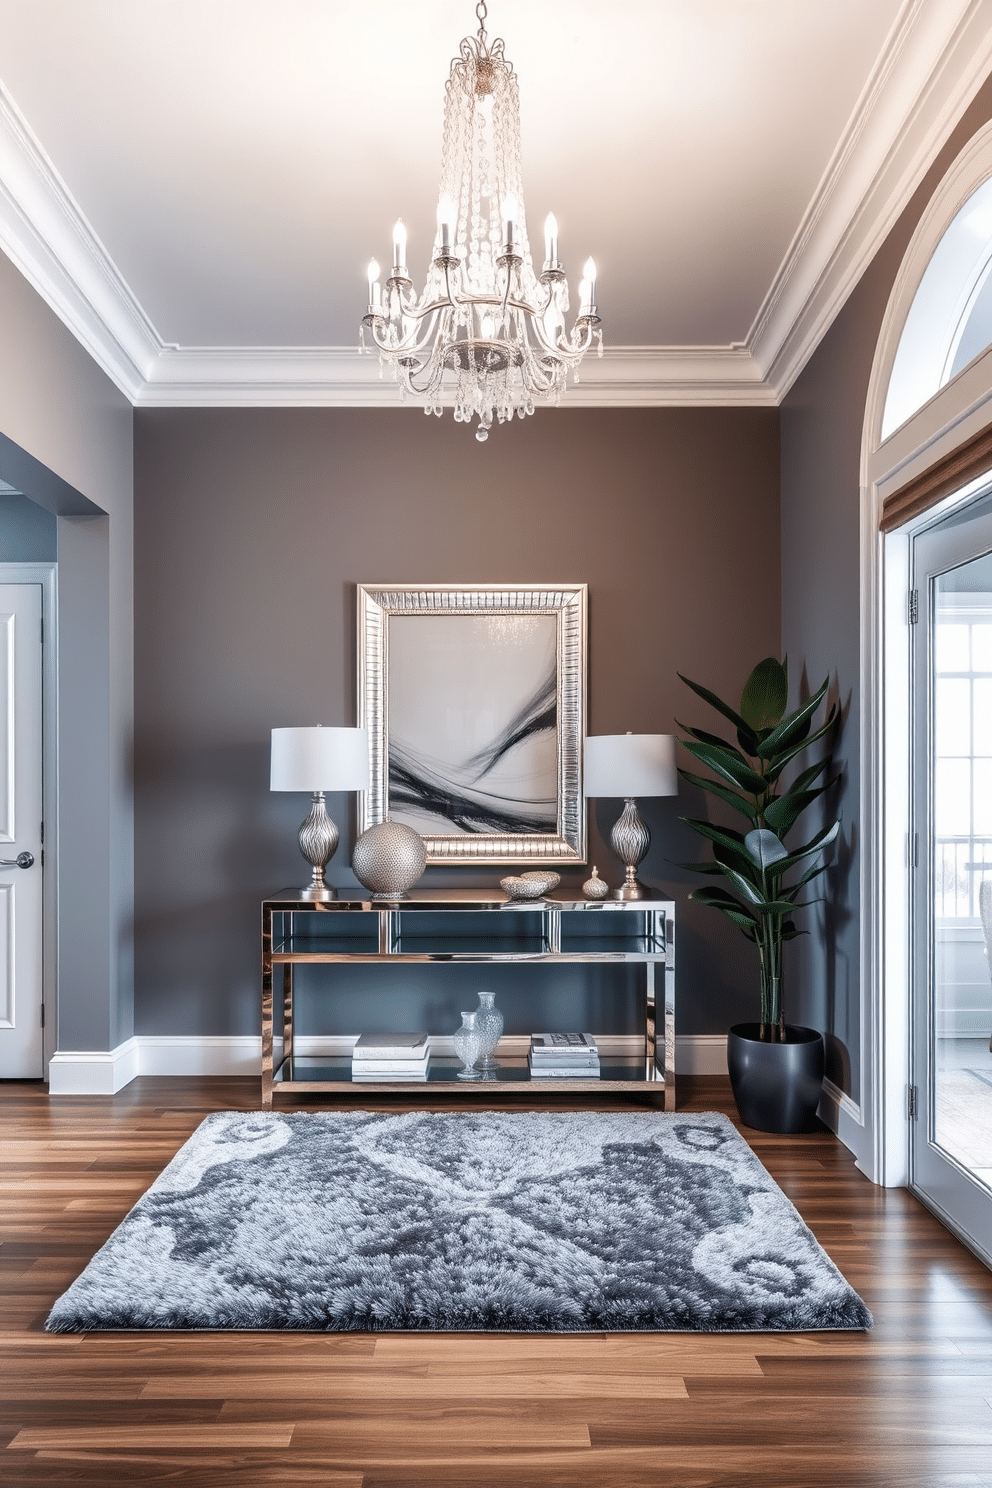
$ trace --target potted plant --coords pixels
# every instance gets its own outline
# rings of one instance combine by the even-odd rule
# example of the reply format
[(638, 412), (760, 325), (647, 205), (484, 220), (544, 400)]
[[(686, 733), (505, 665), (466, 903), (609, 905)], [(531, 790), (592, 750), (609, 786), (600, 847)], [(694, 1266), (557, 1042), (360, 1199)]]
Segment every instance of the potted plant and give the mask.
[(725, 878), (729, 886), (696, 889), (689, 898), (722, 911), (758, 949), (760, 972), (760, 1020), (731, 1027), (728, 1039), (728, 1065), (737, 1107), (746, 1125), (770, 1132), (800, 1131), (816, 1110), (822, 1086), (825, 1053), (820, 1032), (786, 1023), (782, 993), (782, 946), (800, 933), (793, 915), (815, 901), (799, 897), (827, 865), (815, 861), (837, 836), (840, 824), (837, 819), (801, 843), (791, 842), (798, 819), (839, 777), (827, 778), (831, 762), (830, 746), (785, 787), (782, 776), (798, 756), (832, 734), (839, 713), (836, 703), (814, 732), (813, 719), (827, 691), (828, 681), (800, 708), (788, 714), (788, 662), (769, 657), (759, 663), (747, 679), (737, 711), (703, 686), (679, 674), (682, 680), (734, 727), (737, 742), (682, 724), (684, 748), (712, 774), (705, 777), (680, 768), (682, 778), (711, 794), (743, 816), (749, 828), (744, 832), (685, 817), (681, 819), (712, 843), (712, 860), (686, 866), (706, 875)]

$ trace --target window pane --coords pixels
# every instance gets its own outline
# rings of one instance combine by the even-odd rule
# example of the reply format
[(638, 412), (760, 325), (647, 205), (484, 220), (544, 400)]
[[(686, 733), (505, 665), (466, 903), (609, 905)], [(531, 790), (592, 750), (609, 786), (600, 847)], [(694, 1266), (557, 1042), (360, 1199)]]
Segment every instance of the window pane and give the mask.
[(977, 678), (973, 685), (973, 748), (976, 756), (992, 756), (992, 678)]
[(969, 627), (966, 623), (952, 622), (938, 615), (935, 627), (935, 663), (937, 672), (966, 672), (970, 670), (969, 640)]
[(974, 811), (975, 831), (977, 835), (992, 835), (992, 759), (977, 759), (974, 763)]
[(971, 683), (965, 679), (941, 678), (936, 679), (935, 728), (936, 750), (938, 757), (959, 756), (969, 756), (971, 751)]
[(972, 625), (972, 665), (976, 671), (985, 672), (992, 672), (992, 623), (982, 623)]
[(969, 760), (937, 759), (935, 769), (935, 829), (937, 837), (964, 836), (970, 834), (970, 786), (971, 768)]

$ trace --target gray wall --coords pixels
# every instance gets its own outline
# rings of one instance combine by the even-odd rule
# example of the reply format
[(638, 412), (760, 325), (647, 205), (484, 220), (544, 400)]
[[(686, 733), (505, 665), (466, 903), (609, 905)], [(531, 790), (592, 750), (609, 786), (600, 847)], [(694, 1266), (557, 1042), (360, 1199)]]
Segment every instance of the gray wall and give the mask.
[(57, 519), (55, 515), (19, 493), (0, 492), (0, 562), (54, 562), (57, 557)]
[(132, 411), (129, 403), (5, 257), (0, 258), (0, 478), (58, 517), (59, 574), (60, 804), (59, 821), (59, 1045), (61, 1049), (108, 1050), (130, 1034), (133, 1024), (133, 826), (130, 759), (133, 704), (132, 619)]
[[(295, 835), (307, 802), (267, 791), (269, 728), (276, 724), (352, 724), (355, 716), (355, 585), (360, 582), (586, 581), (590, 588), (589, 732), (673, 731), (675, 715), (703, 721), (704, 707), (677, 681), (677, 669), (735, 695), (755, 661), (779, 647), (778, 416), (774, 410), (547, 410), (495, 432), (485, 447), (449, 418), (427, 420), (419, 409), (389, 410), (138, 410), (135, 415), (136, 523), (136, 1030), (145, 1034), (252, 1034), (258, 1029), (258, 901), (265, 892), (304, 881)], [(643, 803), (655, 838), (641, 876), (679, 901), (680, 1031), (715, 1033), (752, 1011), (756, 969), (750, 948), (716, 913), (685, 904), (693, 879), (675, 865), (700, 856), (700, 841), (676, 820), (706, 808), (689, 790), (678, 800)], [(355, 1031), (372, 1018), (405, 1023), (449, 1017), (452, 988), (375, 992), (368, 976), (333, 1012), (325, 1007), (319, 1031)], [(603, 842), (617, 808), (598, 803), (589, 858), (617, 882), (618, 867)], [(583, 1017), (627, 1019), (623, 995), (612, 1008), (597, 984), (586, 984)], [(349, 802), (332, 805), (344, 838), (330, 876), (344, 883), (353, 831)], [(513, 1013), (534, 1027), (533, 1002)], [(433, 879), (451, 882), (457, 870), (433, 870)], [(475, 875), (493, 883), (503, 869)]]
[(843, 729), (838, 754), (844, 781), (832, 804), (843, 817), (842, 837), (813, 934), (788, 948), (786, 993), (790, 1018), (827, 1031), (828, 1074), (842, 1090), (861, 1100), (862, 973), (859, 944), (860, 800), (860, 462), (862, 434), (872, 361), (892, 286), (914, 229), (943, 175), (969, 138), (992, 116), (992, 85), (986, 83), (781, 407), (782, 645), (792, 661), (795, 687), (815, 687), (828, 675), (843, 709)]

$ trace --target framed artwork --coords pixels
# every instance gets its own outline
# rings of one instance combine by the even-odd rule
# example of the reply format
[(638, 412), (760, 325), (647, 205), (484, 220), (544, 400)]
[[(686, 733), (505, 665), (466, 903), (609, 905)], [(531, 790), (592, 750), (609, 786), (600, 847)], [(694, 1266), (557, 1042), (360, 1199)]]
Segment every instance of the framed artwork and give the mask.
[(371, 780), (359, 806), (360, 830), (388, 818), (413, 826), (425, 839), (429, 864), (472, 864), (507, 862), (564, 863), (585, 861), (585, 806), (582, 787), (582, 743), (585, 731), (587, 586), (358, 586), (359, 724), (369, 729)]

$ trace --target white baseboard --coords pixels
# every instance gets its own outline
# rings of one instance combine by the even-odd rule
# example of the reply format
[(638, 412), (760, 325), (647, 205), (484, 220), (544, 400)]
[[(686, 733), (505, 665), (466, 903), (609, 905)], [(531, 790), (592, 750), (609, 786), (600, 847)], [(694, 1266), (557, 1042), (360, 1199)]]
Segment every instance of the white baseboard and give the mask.
[(820, 1118), (847, 1148), (859, 1157), (862, 1151), (865, 1133), (861, 1108), (829, 1079), (824, 1079), (823, 1092), (817, 1113)]
[(114, 1095), (140, 1073), (140, 1056), (139, 1041), (132, 1037), (111, 1051), (55, 1053), (49, 1062), (49, 1089), (51, 1095)]
[(727, 1075), (727, 1035), (676, 1035), (676, 1069), (679, 1074), (702, 1076)]
[[(135, 1036), (110, 1052), (67, 1052), (54, 1054), (49, 1067), (50, 1092), (54, 1095), (112, 1095), (137, 1076), (252, 1076), (260, 1073), (261, 1041), (259, 1036)], [(726, 1038), (722, 1035), (695, 1035), (676, 1038), (676, 1068), (681, 1075), (718, 1075), (726, 1072)], [(317, 1056), (350, 1053), (354, 1038), (345, 1036), (297, 1037), (296, 1050), (300, 1055)], [(596, 1035), (602, 1051), (608, 1054), (636, 1054), (643, 1047), (636, 1035)], [(501, 1044), (507, 1054), (526, 1052), (527, 1038), (510, 1036)], [(454, 1052), (450, 1037), (432, 1037), (431, 1044), (441, 1054)]]

